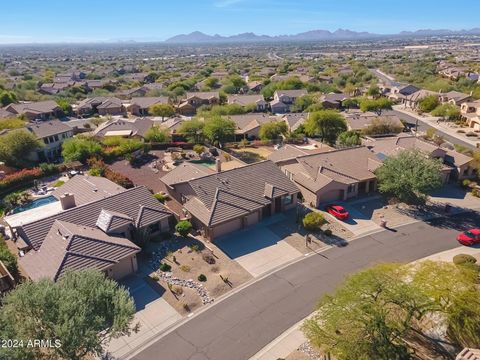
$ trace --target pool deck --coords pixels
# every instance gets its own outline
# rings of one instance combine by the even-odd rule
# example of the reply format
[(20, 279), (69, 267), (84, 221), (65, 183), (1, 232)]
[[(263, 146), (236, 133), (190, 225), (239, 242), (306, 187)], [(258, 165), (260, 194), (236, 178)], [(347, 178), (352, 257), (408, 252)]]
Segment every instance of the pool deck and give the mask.
[(42, 219), (46, 218), (53, 215), (57, 214), (63, 211), (60, 201), (57, 201), (52, 203), (48, 204), (35, 208), (15, 214), (9, 215), (4, 217), (4, 221), (12, 228), (16, 227)]

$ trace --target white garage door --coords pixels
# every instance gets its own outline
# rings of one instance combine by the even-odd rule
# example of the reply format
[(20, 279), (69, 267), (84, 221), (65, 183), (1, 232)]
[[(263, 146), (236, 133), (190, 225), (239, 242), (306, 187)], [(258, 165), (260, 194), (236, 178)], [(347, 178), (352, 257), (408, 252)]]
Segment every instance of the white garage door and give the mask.
[(226, 223), (215, 226), (213, 230), (213, 238), (217, 238), (221, 236), (240, 229), (242, 228), (242, 220), (239, 218)]

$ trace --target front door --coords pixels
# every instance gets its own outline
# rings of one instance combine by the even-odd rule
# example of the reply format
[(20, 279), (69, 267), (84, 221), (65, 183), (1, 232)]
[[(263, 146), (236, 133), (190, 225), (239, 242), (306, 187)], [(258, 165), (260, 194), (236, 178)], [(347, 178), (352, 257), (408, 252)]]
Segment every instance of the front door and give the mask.
[(282, 208), (282, 199), (281, 197), (277, 197), (276, 199), (275, 197), (275, 213), (281, 212)]

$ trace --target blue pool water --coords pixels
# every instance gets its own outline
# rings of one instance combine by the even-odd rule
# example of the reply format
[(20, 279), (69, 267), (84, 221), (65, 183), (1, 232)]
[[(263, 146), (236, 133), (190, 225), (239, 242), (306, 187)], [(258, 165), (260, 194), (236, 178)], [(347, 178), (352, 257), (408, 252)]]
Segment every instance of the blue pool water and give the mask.
[(58, 201), (54, 196), (51, 195), (46, 197), (36, 199), (22, 206), (20, 206), (12, 210), (12, 214), (16, 214), (22, 212), (36, 208), (52, 203)]

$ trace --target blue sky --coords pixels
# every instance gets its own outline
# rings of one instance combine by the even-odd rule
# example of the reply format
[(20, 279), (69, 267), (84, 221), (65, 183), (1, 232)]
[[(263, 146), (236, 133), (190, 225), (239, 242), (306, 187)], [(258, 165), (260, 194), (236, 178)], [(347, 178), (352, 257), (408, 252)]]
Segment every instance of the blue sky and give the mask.
[(257, 0), (53, 0), (15, 0), (2, 2), (2, 14), (0, 24), (0, 43), (63, 42), (80, 42), (124, 39), (145, 40), (163, 40), (174, 35), (198, 30), (210, 34), (230, 35), (243, 32), (252, 32), (271, 35), (290, 34), (316, 29), (335, 30), (339, 28), (380, 33), (393, 33), (405, 30), (414, 30), (426, 28), (441, 28), (456, 29), (479, 27), (480, 0), (457, 0), (453, 2), (444, 0)]

